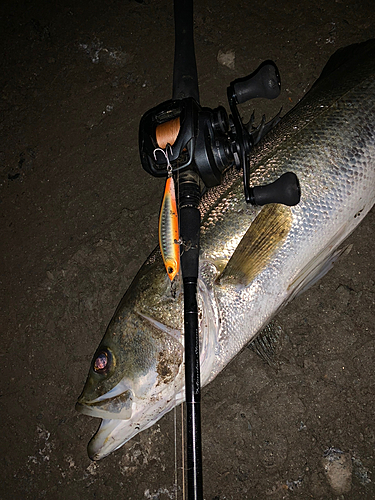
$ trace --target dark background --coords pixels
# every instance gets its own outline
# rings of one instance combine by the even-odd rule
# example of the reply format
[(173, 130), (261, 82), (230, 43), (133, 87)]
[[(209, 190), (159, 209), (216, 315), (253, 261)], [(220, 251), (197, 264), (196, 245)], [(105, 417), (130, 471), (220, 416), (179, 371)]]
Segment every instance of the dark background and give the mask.
[[(90, 463), (85, 448), (99, 421), (75, 413), (74, 404), (84, 384), (90, 360), (120, 299), (134, 275), (157, 242), (157, 219), (163, 184), (142, 171), (138, 155), (138, 123), (143, 112), (171, 97), (174, 34), (172, 1), (40, 1), (30, 2), (0, 2), (0, 49), (0, 193), (1, 297), (0, 328), (2, 369), (0, 407), (1, 436), (0, 499), (144, 499), (163, 500), (176, 498), (173, 412), (102, 462)], [(342, 499), (374, 498), (374, 333), (374, 210), (351, 237), (352, 251), (321, 281), (277, 317), (283, 331), (272, 366), (266, 364), (249, 349), (245, 349), (203, 393), (204, 490), (206, 500), (338, 498), (326, 479), (324, 453), (329, 447), (343, 451), (352, 467), (351, 489)], [(282, 95), (276, 102), (256, 101), (241, 107), (245, 117), (256, 107), (258, 120), (264, 111), (271, 118), (283, 105), (283, 113), (295, 105), (311, 86), (331, 54), (339, 48), (375, 36), (373, 1), (336, 0), (260, 2), (203, 0), (195, 5), (195, 40), (202, 104), (211, 107), (226, 103), (226, 88), (230, 81), (253, 71), (265, 59), (276, 60), (282, 79)], [(218, 63), (218, 52), (235, 51), (234, 68)], [(178, 498), (182, 498), (180, 463), (178, 465)], [(179, 409), (176, 414), (177, 428), (181, 418)]]

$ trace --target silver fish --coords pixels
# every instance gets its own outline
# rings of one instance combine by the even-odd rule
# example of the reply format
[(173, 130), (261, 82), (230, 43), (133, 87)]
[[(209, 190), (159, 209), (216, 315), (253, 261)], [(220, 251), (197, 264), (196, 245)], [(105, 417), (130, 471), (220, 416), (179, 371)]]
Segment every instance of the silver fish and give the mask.
[[(235, 169), (228, 171), (222, 185), (208, 191), (201, 203), (202, 220), (198, 303), (199, 301), (201, 382), (203, 386), (209, 383), (246, 344), (251, 341), (282, 307), (326, 273), (340, 253), (339, 246), (361, 221), (375, 202), (375, 40), (341, 49), (332, 56), (321, 76), (306, 96), (282, 120), (253, 151), (250, 164), (252, 185), (268, 184), (290, 170), (297, 175), (301, 189), (301, 202), (296, 206), (269, 205), (262, 208), (247, 205), (244, 199), (241, 176)], [(119, 305), (93, 358), (86, 384), (76, 406), (81, 413), (102, 418), (101, 426), (88, 445), (89, 458), (99, 460), (120, 447), (139, 432), (151, 426), (165, 414), (184, 400), (183, 325), (183, 301), (181, 283), (178, 279), (172, 285), (166, 273), (159, 250), (155, 250), (142, 267)]]

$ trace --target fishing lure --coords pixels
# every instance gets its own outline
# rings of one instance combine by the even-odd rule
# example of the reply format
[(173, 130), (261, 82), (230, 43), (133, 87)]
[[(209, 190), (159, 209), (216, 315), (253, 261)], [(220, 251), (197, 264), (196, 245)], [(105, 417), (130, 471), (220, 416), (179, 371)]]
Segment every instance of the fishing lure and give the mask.
[(180, 255), (179, 234), (178, 215), (176, 199), (175, 186), (172, 174), (172, 169), (165, 151), (161, 150), (166, 157), (168, 164), (168, 176), (166, 182), (159, 218), (159, 225), (158, 229), (159, 237), (159, 244), (164, 264), (168, 275), (171, 281), (175, 278), (179, 271), (180, 265)]

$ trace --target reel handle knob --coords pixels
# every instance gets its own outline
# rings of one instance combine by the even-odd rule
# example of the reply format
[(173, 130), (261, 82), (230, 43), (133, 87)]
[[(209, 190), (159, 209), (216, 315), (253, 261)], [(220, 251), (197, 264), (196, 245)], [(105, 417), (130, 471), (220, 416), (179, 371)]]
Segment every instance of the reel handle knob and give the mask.
[(289, 206), (293, 206), (299, 203), (301, 195), (299, 182), (297, 176), (292, 172), (286, 172), (282, 176), (272, 183), (262, 186), (257, 186), (249, 189), (249, 201), (251, 204), (260, 206), (271, 203), (280, 203)]
[(247, 77), (235, 80), (233, 83), (234, 96), (238, 104), (240, 104), (254, 98), (262, 98), (273, 99), (279, 96), (281, 88), (281, 83), (278, 70), (275, 64), (271, 61), (266, 61), (260, 65), (257, 70)]

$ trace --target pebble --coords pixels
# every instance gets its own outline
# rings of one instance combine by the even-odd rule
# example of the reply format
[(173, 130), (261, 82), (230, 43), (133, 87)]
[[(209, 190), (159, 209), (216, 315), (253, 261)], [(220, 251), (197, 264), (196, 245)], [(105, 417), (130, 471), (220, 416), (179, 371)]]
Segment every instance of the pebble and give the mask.
[(340, 495), (347, 493), (351, 490), (352, 476), (352, 462), (350, 454), (335, 448), (330, 448), (324, 452), (324, 456), (322, 460), (322, 465), (323, 465), (327, 480), (335, 494)]

